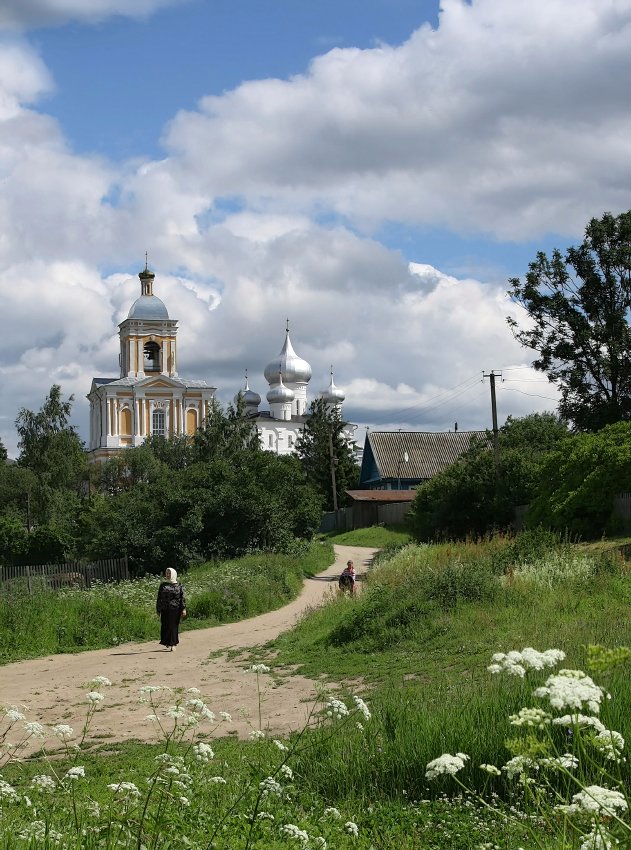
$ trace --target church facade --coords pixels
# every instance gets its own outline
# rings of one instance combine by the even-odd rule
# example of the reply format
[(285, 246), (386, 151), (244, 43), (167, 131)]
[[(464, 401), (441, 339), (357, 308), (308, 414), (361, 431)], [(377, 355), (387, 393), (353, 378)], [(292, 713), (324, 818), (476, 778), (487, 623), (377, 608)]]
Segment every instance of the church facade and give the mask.
[[(94, 377), (88, 397), (90, 404), (90, 430), (89, 459), (93, 462), (104, 462), (126, 448), (141, 445), (149, 436), (191, 436), (203, 424), (217, 389), (205, 381), (181, 379), (177, 371), (177, 320), (170, 318), (166, 306), (153, 292), (155, 275), (147, 267), (139, 274), (141, 293), (131, 307), (128, 316), (119, 326), (120, 353), (119, 357), (120, 377)], [(261, 396), (249, 387), (247, 376), (244, 389), (237, 394), (235, 401), (242, 399), (245, 414), (257, 430), (263, 449), (284, 455), (293, 453), (298, 439), (309, 417), (307, 392), (312, 373), (310, 364), (295, 353), (287, 324), (284, 343), (278, 356), (269, 363), (263, 372), (269, 387), (266, 397), (270, 410), (260, 410)], [(345, 394), (335, 386), (331, 367), (330, 384), (320, 395), (328, 408), (340, 411)], [(352, 443), (355, 426), (346, 425), (346, 438)]]
[(124, 448), (141, 445), (148, 436), (192, 435), (203, 423), (210, 403), (217, 389), (205, 381), (181, 379), (177, 371), (177, 320), (170, 318), (166, 306), (153, 292), (155, 275), (147, 267), (140, 273), (141, 293), (130, 309), (128, 316), (119, 326), (120, 352), (119, 356), (120, 374), (118, 378), (94, 378), (88, 398), (90, 405), (90, 430), (89, 459), (94, 462), (102, 462), (117, 454)]

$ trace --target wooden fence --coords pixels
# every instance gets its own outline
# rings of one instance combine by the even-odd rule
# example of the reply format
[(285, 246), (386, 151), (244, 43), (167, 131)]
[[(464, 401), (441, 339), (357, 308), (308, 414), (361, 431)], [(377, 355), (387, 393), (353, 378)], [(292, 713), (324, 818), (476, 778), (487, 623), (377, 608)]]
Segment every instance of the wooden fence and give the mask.
[(0, 585), (11, 582), (12, 589), (22, 589), (30, 594), (43, 590), (56, 590), (64, 588), (75, 588), (88, 589), (96, 582), (116, 582), (129, 579), (128, 560), (126, 556), (118, 559), (109, 559), (90, 562), (68, 562), (60, 564), (20, 565), (4, 566), (0, 567)]
[(631, 524), (631, 491), (617, 495), (614, 499), (614, 506), (613, 510), (614, 516), (618, 517), (623, 520), (627, 525)]

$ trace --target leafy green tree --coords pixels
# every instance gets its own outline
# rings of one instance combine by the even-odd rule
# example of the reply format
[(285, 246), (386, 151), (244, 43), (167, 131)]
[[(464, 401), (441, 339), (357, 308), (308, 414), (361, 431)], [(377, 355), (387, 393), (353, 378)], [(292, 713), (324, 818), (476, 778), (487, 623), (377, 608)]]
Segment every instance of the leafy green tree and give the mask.
[(320, 495), (326, 510), (332, 510), (334, 506), (331, 468), (333, 462), (335, 475), (337, 502), (339, 508), (347, 503), (345, 491), (356, 486), (359, 478), (359, 470), (355, 460), (352, 446), (349, 442), (344, 431), (346, 424), (336, 408), (331, 408), (321, 399), (315, 399), (310, 406), (310, 415), (306, 422), (302, 433), (296, 443), (296, 454), (300, 461), (307, 480)]
[(61, 489), (68, 488), (79, 489), (84, 478), (87, 463), (83, 444), (70, 422), (73, 397), (63, 402), (60, 385), (53, 385), (41, 409), (37, 413), (21, 407), (16, 420), (16, 428), (18, 432), (20, 453), (19, 464), (33, 471), (38, 477), (44, 488)]
[(8, 454), (6, 448), (3, 443), (1, 439), (0, 442), (0, 464), (5, 463), (6, 463), (8, 456)]
[(550, 381), (558, 385), (561, 391), (560, 413), (580, 431), (595, 431), (607, 424), (631, 419), (631, 210), (616, 217), (606, 212), (601, 219), (592, 219), (586, 228), (584, 241), (578, 246), (569, 248), (564, 258), (558, 250), (554, 250), (550, 259), (544, 252), (538, 253), (535, 261), (531, 262), (525, 280), (511, 278), (509, 295), (526, 310), (531, 321), (522, 329), (514, 318), (508, 316), (508, 322), (519, 342), (539, 353), (533, 364), (536, 369), (546, 373)]
[(192, 456), (194, 460), (206, 460), (217, 456), (228, 457), (242, 457), (244, 453), (253, 454), (263, 452), (256, 428), (253, 423), (244, 413), (244, 404), (240, 399), (237, 405), (229, 405), (225, 412), (218, 402), (213, 399), (210, 404), (203, 426), (194, 434)]
[(631, 491), (631, 422), (620, 422), (602, 429), (596, 433), (577, 434), (569, 436), (558, 449), (550, 454), (543, 465), (539, 491), (527, 514), (528, 526), (542, 526), (563, 532), (568, 531), (588, 539), (600, 537), (604, 533), (616, 530), (612, 513), (614, 496), (621, 492)]
[(490, 432), (486, 440), (478, 441), (451, 466), (418, 488), (409, 520), (414, 534), (419, 540), (454, 539), (482, 535), (491, 530), (509, 527), (513, 520), (515, 506), (528, 503), (537, 491), (541, 477), (541, 468), (547, 455), (562, 443), (568, 434), (567, 425), (554, 414), (531, 414), (521, 419), (509, 418), (499, 431), (500, 455), (500, 467), (496, 470)]

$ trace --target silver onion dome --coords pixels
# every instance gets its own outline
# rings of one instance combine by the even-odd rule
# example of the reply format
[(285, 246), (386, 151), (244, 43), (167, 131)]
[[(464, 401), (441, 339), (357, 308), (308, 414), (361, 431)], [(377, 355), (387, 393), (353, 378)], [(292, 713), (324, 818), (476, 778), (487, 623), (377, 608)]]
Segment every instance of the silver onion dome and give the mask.
[(285, 341), (283, 347), (277, 358), (268, 364), (264, 371), (265, 378), (270, 385), (278, 384), (281, 376), (289, 383), (307, 383), (310, 379), (312, 375), (312, 369), (308, 362), (297, 355), (294, 350), (289, 335), (289, 331), (287, 327)]
[(341, 404), (345, 399), (345, 393), (335, 385), (333, 377), (333, 369), (331, 366), (330, 381), (328, 388), (322, 391), (320, 395), (323, 400), (328, 404)]
[(153, 295), (141, 295), (133, 304), (129, 310), (128, 319), (153, 320), (169, 320), (169, 315), (166, 307), (161, 299)]
[(153, 283), (156, 275), (149, 269), (146, 262), (144, 270), (140, 272), (138, 276), (141, 284), (141, 295), (132, 305), (128, 314), (128, 319), (145, 320), (169, 320), (168, 310), (162, 300), (153, 294)]
[(261, 402), (261, 396), (256, 392), (250, 389), (248, 379), (247, 372), (246, 370), (245, 381), (245, 388), (239, 391), (234, 398), (235, 405), (239, 400), (241, 398), (247, 407), (258, 407)]
[(292, 402), (295, 397), (293, 390), (283, 384), (283, 374), (280, 372), (278, 383), (269, 390), (266, 397), (269, 404), (276, 403)]

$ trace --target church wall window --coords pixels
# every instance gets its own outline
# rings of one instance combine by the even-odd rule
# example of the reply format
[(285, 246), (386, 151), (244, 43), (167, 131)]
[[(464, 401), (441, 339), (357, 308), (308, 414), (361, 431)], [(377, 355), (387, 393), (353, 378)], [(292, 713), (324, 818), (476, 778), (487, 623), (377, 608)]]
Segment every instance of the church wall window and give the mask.
[(123, 435), (128, 436), (132, 434), (132, 414), (130, 409), (126, 407), (121, 410), (120, 415), (120, 434)]
[(152, 435), (165, 437), (165, 415), (164, 411), (158, 410), (154, 410), (152, 416)]
[(196, 433), (197, 427), (197, 413), (195, 409), (188, 409), (186, 413), (186, 431), (187, 435), (192, 435)]

